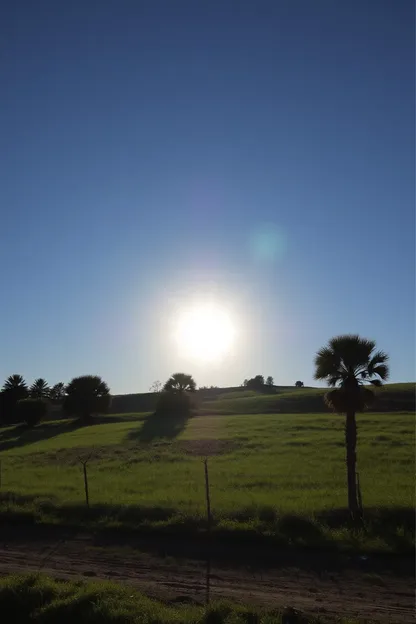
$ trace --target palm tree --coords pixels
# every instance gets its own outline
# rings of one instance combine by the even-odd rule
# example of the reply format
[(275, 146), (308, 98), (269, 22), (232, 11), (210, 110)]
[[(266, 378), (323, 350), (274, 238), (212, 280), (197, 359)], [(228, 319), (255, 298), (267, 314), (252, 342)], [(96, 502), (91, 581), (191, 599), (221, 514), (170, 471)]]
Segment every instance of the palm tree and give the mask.
[(356, 412), (364, 410), (374, 400), (374, 392), (362, 386), (366, 381), (375, 386), (381, 386), (383, 381), (387, 379), (389, 374), (388, 363), (388, 355), (382, 351), (375, 351), (375, 342), (356, 335), (341, 335), (330, 339), (329, 344), (318, 351), (315, 358), (315, 379), (326, 381), (330, 387), (336, 388), (325, 395), (326, 404), (337, 412), (346, 414), (345, 434), (348, 496), (348, 504), (350, 512), (353, 518), (358, 518), (358, 507), (356, 477), (356, 443), (357, 439)]
[(181, 394), (185, 392), (194, 392), (196, 389), (196, 384), (192, 376), (188, 374), (182, 373), (175, 373), (168, 379), (164, 386), (164, 391), (173, 393), (177, 393)]
[(70, 415), (78, 416), (85, 422), (90, 421), (92, 414), (105, 413), (107, 412), (111, 402), (110, 390), (107, 384), (103, 381), (101, 377), (93, 375), (87, 375), (75, 378), (66, 386), (65, 390), (66, 394), (63, 404), (63, 410)]
[(14, 406), (19, 400), (24, 399), (28, 397), (28, 390), (27, 385), (22, 375), (17, 374), (13, 374), (7, 378), (4, 384), (2, 389), (2, 393), (7, 396), (7, 400), (10, 405)]
[(13, 422), (16, 415), (17, 402), (28, 397), (28, 390), (24, 377), (18, 374), (14, 374), (7, 378), (0, 393), (0, 415), (1, 421), (6, 423)]
[(50, 395), (49, 393), (50, 398), (54, 401), (59, 402), (63, 400), (65, 395), (65, 385), (63, 382), (59, 382), (53, 386), (50, 390)]
[(14, 391), (19, 390), (27, 392), (27, 385), (22, 375), (17, 374), (13, 374), (7, 378), (3, 386), (2, 390), (7, 391), (11, 390)]
[(29, 391), (31, 398), (36, 398), (41, 399), (48, 398), (50, 394), (50, 389), (45, 379), (41, 378), (37, 378), (34, 382), (30, 388)]

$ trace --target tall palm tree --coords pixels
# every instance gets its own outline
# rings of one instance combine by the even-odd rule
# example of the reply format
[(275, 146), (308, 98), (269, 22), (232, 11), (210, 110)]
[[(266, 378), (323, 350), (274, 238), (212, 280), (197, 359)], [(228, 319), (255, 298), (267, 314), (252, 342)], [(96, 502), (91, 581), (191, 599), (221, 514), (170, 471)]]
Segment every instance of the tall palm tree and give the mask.
[(165, 384), (163, 389), (168, 392), (175, 393), (194, 392), (196, 389), (196, 383), (192, 376), (188, 374), (182, 373), (175, 373), (169, 378)]
[(356, 335), (341, 335), (330, 339), (328, 345), (318, 351), (315, 358), (315, 379), (326, 381), (330, 387), (336, 388), (325, 395), (326, 404), (337, 412), (346, 414), (345, 433), (348, 495), (348, 505), (353, 519), (358, 517), (358, 505), (356, 479), (356, 443), (357, 439), (356, 412), (364, 410), (374, 400), (374, 393), (362, 385), (367, 382), (375, 386), (381, 386), (383, 381), (387, 379), (389, 374), (388, 361), (388, 355), (382, 351), (375, 351), (375, 342)]
[(46, 380), (42, 378), (39, 378), (34, 381), (29, 390), (30, 396), (33, 398), (37, 398), (41, 399), (48, 398), (50, 394), (50, 389)]

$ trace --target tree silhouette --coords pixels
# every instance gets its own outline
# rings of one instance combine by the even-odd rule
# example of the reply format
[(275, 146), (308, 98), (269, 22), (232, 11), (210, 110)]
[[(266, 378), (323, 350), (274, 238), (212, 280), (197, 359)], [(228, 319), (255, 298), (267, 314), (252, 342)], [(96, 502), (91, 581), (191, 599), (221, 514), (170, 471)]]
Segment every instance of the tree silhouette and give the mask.
[(341, 335), (330, 339), (328, 345), (319, 350), (315, 358), (315, 380), (325, 380), (329, 386), (337, 388), (325, 394), (325, 400), (328, 405), (337, 412), (346, 414), (345, 435), (348, 495), (348, 506), (353, 518), (358, 518), (358, 506), (356, 480), (356, 443), (357, 439), (356, 412), (364, 410), (374, 399), (374, 393), (367, 388), (363, 387), (363, 383), (368, 382), (376, 386), (382, 385), (382, 380), (386, 380), (389, 374), (387, 354), (382, 351), (374, 351), (376, 346), (375, 342), (356, 335)]
[(151, 384), (149, 391), (155, 393), (159, 393), (162, 389), (162, 384), (158, 379)]
[(30, 397), (36, 399), (41, 399), (48, 398), (50, 393), (50, 389), (45, 379), (41, 378), (37, 378), (33, 383), (29, 390)]
[(62, 402), (65, 396), (65, 385), (63, 382), (59, 382), (53, 386), (50, 390), (50, 394), (49, 395), (51, 400), (55, 402)]
[(30, 427), (34, 427), (46, 416), (48, 409), (48, 403), (43, 398), (28, 398), (17, 401), (17, 411), (19, 418), (19, 420), (25, 422)]
[(256, 376), (248, 380), (246, 386), (248, 389), (253, 390), (260, 391), (264, 389), (264, 377), (261, 375), (256, 375)]
[(88, 375), (75, 378), (65, 387), (66, 394), (63, 404), (63, 409), (68, 415), (77, 416), (85, 423), (89, 423), (93, 414), (105, 413), (108, 411), (111, 401), (110, 391), (108, 385), (103, 381), (101, 377), (93, 375)]
[(16, 408), (18, 401), (28, 397), (28, 390), (24, 377), (18, 374), (14, 374), (7, 378), (0, 393), (0, 415), (1, 421), (6, 423), (15, 421), (17, 412)]
[(7, 378), (3, 386), (2, 391), (11, 391), (15, 392), (19, 391), (23, 395), (22, 398), (26, 397), (28, 392), (26, 383), (22, 375), (17, 374), (13, 374)]
[(164, 386), (163, 390), (166, 392), (180, 394), (187, 392), (194, 392), (196, 389), (196, 383), (191, 375), (183, 373), (175, 373), (168, 379)]
[(272, 376), (268, 376), (266, 380), (266, 385), (270, 387), (274, 386), (274, 380)]
[(295, 383), (295, 387), (300, 388), (304, 387), (304, 383), (301, 381), (296, 381)]

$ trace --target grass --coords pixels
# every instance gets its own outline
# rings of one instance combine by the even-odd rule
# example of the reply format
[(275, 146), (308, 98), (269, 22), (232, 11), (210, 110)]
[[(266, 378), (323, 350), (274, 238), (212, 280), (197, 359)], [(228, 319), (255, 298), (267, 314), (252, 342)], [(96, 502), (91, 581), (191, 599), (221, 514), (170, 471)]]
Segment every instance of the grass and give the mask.
[[(200, 403), (203, 411), (224, 414), (284, 413), (322, 412), (323, 398), (328, 388), (299, 388), (280, 387), (273, 393), (259, 393), (242, 389), (220, 394), (213, 400), (206, 400)], [(415, 383), (401, 383), (399, 384), (387, 384), (379, 389), (373, 389), (375, 393), (374, 411), (413, 411), (415, 407)]]
[[(195, 397), (199, 405), (201, 412), (223, 414), (276, 413), (318, 413), (323, 411), (323, 396), (328, 389), (307, 387), (299, 389), (293, 386), (277, 386), (272, 391), (260, 392), (249, 390), (243, 387), (202, 389), (197, 391)], [(376, 400), (373, 406), (373, 411), (415, 411), (415, 384), (411, 383), (385, 384), (381, 389), (375, 389)], [(112, 413), (154, 411), (158, 394), (152, 393), (143, 394), (120, 395), (112, 398)]]
[[(108, 582), (72, 582), (55, 580), (41, 575), (8, 576), (0, 580), (0, 611), (4, 622), (15, 622), (21, 624), (47, 624), (51, 623), (70, 624), (77, 622), (88, 624), (107, 622), (114, 624), (169, 624), (173, 623), (206, 624), (283, 624), (286, 620), (296, 624), (320, 624), (318, 619), (310, 619), (287, 607), (284, 611), (259, 609), (224, 603), (214, 603), (206, 607), (195, 604), (167, 604), (147, 597), (132, 588)], [(348, 619), (349, 624), (354, 623)]]
[[(414, 537), (414, 418), (410, 413), (366, 413), (358, 416), (358, 464), (363, 501), (366, 512), (366, 530), (358, 533), (350, 531), (345, 511), (346, 499), (343, 417), (331, 414), (276, 414), (198, 417), (182, 423), (176, 429), (153, 421), (149, 415), (123, 416), (122, 421), (110, 416), (111, 422), (78, 428), (68, 421), (47, 422), (30, 432), (14, 426), (0, 430), (0, 457), (2, 461), (0, 516), (5, 519), (66, 524), (88, 523), (93, 526), (158, 531), (173, 531), (196, 535), (206, 527), (204, 477), (202, 459), (208, 455), (214, 530), (218, 535), (243, 539), (264, 537), (288, 544), (396, 551), (410, 550)], [(86, 517), (82, 468), (80, 460), (90, 457), (88, 468), (91, 509)]]

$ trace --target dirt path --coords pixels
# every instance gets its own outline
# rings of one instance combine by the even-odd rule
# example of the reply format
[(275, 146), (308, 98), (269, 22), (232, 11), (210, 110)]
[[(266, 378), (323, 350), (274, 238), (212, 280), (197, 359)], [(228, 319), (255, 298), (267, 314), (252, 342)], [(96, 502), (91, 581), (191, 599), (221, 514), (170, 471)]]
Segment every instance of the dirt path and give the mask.
[[(212, 562), (209, 575), (209, 593), (211, 599), (226, 598), (236, 602), (253, 603), (274, 608), (291, 606), (311, 615), (320, 616), (332, 621), (340, 616), (386, 623), (414, 623), (414, 583), (408, 558), (399, 575), (382, 566), (378, 573), (361, 569), (355, 565), (326, 569), (324, 559), (322, 568), (317, 570), (315, 553), (315, 566), (310, 566), (307, 559), (299, 556), (292, 561), (286, 560), (278, 566), (261, 569), (247, 566)], [(42, 572), (56, 577), (72, 579), (84, 577), (110, 580), (129, 583), (151, 596), (171, 601), (205, 602), (207, 591), (207, 564), (203, 560), (158, 557), (124, 544), (108, 542), (104, 545), (91, 535), (70, 536), (47, 533), (29, 534), (23, 530), (22, 535), (2, 527), (0, 534), (0, 575), (15, 572)]]

